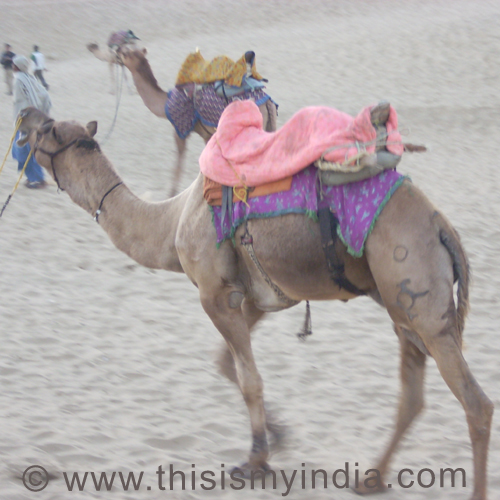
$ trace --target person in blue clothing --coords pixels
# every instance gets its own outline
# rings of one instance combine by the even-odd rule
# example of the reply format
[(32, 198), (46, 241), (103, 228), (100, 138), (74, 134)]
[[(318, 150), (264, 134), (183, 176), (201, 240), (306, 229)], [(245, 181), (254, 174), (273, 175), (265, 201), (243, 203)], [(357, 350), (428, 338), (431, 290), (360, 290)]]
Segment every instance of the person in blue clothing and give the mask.
[[(52, 106), (51, 100), (49, 95), (45, 88), (40, 84), (34, 76), (29, 73), (30, 62), (26, 57), (18, 55), (13, 58), (14, 84), (14, 121), (16, 122), (20, 111), (31, 106), (36, 108), (48, 115)], [(45, 187), (46, 185), (42, 168), (37, 162), (33, 154), (25, 170), (25, 174), (27, 178), (26, 185), (28, 188), (35, 189)], [(18, 170), (22, 170), (31, 150), (29, 143), (21, 147), (16, 144), (21, 132), (17, 132), (13, 145), (12, 152), (13, 158), (18, 161)]]

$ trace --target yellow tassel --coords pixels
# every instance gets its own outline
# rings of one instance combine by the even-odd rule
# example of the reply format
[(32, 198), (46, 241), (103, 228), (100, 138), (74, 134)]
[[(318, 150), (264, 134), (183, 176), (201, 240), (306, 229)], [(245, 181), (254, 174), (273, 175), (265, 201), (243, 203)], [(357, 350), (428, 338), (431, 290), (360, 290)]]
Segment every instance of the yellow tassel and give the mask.
[(243, 202), (248, 206), (247, 200), (248, 196), (248, 189), (245, 187), (233, 187), (233, 192), (235, 197), (239, 200)]

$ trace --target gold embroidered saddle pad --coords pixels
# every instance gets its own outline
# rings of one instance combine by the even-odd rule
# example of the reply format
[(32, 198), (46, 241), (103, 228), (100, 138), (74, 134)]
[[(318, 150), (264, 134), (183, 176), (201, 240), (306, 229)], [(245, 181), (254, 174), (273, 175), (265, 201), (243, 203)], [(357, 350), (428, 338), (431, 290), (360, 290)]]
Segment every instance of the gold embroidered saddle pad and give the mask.
[(257, 72), (255, 62), (255, 54), (250, 51), (246, 52), (242, 57), (235, 62), (227, 56), (219, 56), (210, 61), (205, 60), (199, 51), (189, 54), (183, 63), (179, 71), (176, 82), (176, 86), (182, 85), (188, 83), (196, 83), (200, 84), (207, 83), (212, 83), (219, 80), (224, 80), (228, 85), (237, 86), (241, 86), (243, 77), (247, 72), (247, 61), (251, 66), (251, 76), (257, 80), (263, 80), (263, 77)]

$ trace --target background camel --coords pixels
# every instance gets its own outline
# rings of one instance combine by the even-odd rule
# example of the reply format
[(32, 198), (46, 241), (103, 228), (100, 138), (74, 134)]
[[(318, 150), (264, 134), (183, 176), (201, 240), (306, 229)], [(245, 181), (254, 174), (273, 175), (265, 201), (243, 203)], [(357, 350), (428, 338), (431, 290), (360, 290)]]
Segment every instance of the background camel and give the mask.
[(97, 58), (102, 61), (107, 62), (109, 67), (111, 83), (110, 93), (114, 94), (118, 92), (117, 84), (118, 80), (115, 75), (121, 68), (122, 74), (119, 78), (123, 77), (123, 80), (128, 87), (129, 93), (133, 94), (134, 90), (132, 85), (129, 81), (120, 59), (117, 54), (117, 50), (118, 48), (127, 46), (131, 48), (136, 48), (136, 41), (139, 38), (130, 30), (124, 30), (122, 31), (112, 33), (109, 37), (106, 50), (102, 50), (97, 43), (90, 43), (86, 45), (87, 49)]
[[(146, 49), (132, 49), (128, 47), (124, 47), (120, 49), (119, 54), (123, 63), (131, 72), (137, 89), (146, 107), (156, 116), (167, 119), (165, 107), (169, 94), (160, 88), (156, 79), (153, 74), (150, 64), (146, 57)], [(169, 196), (173, 196), (177, 193), (183, 169), (186, 150), (186, 139), (180, 137), (175, 131), (174, 136), (177, 148), (177, 159), (174, 171), (174, 177)], [(265, 103), (260, 105), (259, 108), (263, 117), (264, 128), (267, 132), (276, 130), (277, 109), (272, 99), (268, 99)], [(194, 132), (201, 136), (206, 144), (216, 129), (212, 127), (206, 126), (198, 119), (194, 126)]]
[[(132, 194), (92, 138), (97, 130), (97, 122), (90, 122), (86, 128), (73, 122), (56, 122), (32, 107), (23, 113), (22, 131), (27, 134), (38, 161), (75, 203), (94, 216), (116, 246), (140, 264), (152, 268), (185, 273), (198, 289), (202, 306), (227, 343), (234, 362), (223, 369), (226, 375), (238, 385), (248, 408), (253, 441), (249, 459), (238, 471), (270, 471), (262, 381), (254, 360), (250, 332), (266, 312), (288, 308), (264, 281), (262, 275), (242, 246), (243, 227), (236, 232), (234, 245), (228, 240), (218, 248), (210, 211), (202, 196), (203, 178), (201, 174), (189, 188), (176, 197), (161, 203), (144, 202)], [(433, 357), (443, 378), (464, 408), (471, 438), (474, 464), (474, 500), (486, 500), (487, 457), (493, 406), (476, 381), (462, 355), (462, 335), (469, 304), (469, 272), (467, 259), (456, 232), (450, 224), (415, 186), (406, 181), (388, 201), (366, 243), (364, 256), (355, 260), (338, 241), (337, 249), (344, 259), (346, 276), (358, 288), (385, 306), (394, 323), (401, 350), (401, 392), (398, 415), (392, 439), (376, 465), (354, 488), (363, 495), (383, 490), (391, 458), (405, 432), (423, 407), (423, 391), (426, 355)], [(356, 297), (338, 287), (330, 279), (317, 223), (302, 215), (292, 214), (278, 218), (250, 220), (248, 224), (258, 259), (271, 280), (292, 300), (348, 300)], [(453, 281), (458, 281), (457, 302), (455, 307)]]

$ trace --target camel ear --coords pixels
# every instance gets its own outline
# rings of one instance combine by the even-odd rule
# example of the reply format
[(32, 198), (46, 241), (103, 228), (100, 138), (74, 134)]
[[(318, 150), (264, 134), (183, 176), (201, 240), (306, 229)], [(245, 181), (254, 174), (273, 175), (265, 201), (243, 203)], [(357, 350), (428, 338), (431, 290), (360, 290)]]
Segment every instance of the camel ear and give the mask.
[(38, 133), (41, 135), (44, 135), (50, 132), (54, 125), (54, 120), (50, 120), (46, 122), (38, 129)]
[(57, 132), (56, 127), (54, 126), (52, 126), (52, 134), (54, 138), (59, 144), (63, 144), (63, 140)]
[(86, 127), (88, 132), (91, 137), (94, 137), (97, 132), (97, 127), (98, 125), (97, 121), (92, 121), (88, 123)]

